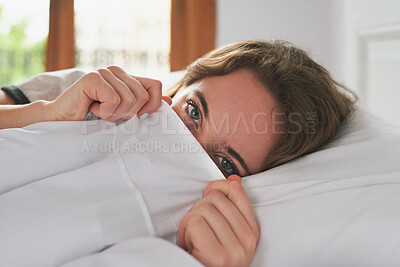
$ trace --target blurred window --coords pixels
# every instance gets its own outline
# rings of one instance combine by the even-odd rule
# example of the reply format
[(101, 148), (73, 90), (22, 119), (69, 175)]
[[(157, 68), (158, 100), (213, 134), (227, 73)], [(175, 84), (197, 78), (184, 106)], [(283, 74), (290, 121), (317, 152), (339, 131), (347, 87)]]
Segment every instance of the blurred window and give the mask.
[(46, 42), (48, 33), (49, 9), (49, 0), (36, 0), (32, 1), (20, 0), (0, 0), (0, 85), (5, 85), (19, 82), (31, 76), (44, 71), (45, 69), (44, 63)]
[(164, 0), (114, 0), (110, 1), (88, 0), (75, 1), (75, 29), (76, 51), (76, 67), (88, 70), (91, 70), (113, 64), (119, 65), (131, 73), (137, 75), (145, 75), (152, 76), (162, 74), (169, 72), (170, 30), (170, 1)]

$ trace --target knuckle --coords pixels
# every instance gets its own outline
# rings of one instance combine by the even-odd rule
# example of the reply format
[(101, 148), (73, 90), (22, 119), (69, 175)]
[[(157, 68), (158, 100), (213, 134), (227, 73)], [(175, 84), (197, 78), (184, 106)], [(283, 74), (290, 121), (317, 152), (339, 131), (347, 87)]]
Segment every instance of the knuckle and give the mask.
[(189, 214), (200, 205), (199, 201), (200, 203), (200, 200), (198, 201), (191, 206), (188, 213), (186, 214)]
[(209, 196), (212, 202), (219, 202), (226, 198), (226, 197), (221, 191), (217, 190), (212, 190), (214, 191), (209, 192), (208, 196)]
[(207, 193), (211, 191), (212, 190), (212, 186), (210, 182), (209, 184), (206, 184), (208, 185), (204, 188), (203, 192), (203, 196)]
[(113, 71), (117, 71), (122, 70), (122, 68), (116, 65), (110, 65), (106, 67), (108, 70)]
[(104, 71), (108, 71), (104, 68), (99, 68), (95, 71), (98, 73), (100, 73)]
[(212, 191), (213, 189), (214, 191), (214, 187), (216, 187), (217, 182), (220, 182), (218, 181), (213, 181), (209, 183), (208, 183), (204, 190), (203, 191), (203, 195), (205, 195), (207, 193)]
[(204, 220), (202, 216), (198, 215), (194, 215), (190, 217), (187, 220), (187, 227), (192, 226), (190, 227), (195, 227), (203, 223), (203, 219)]
[(132, 94), (131, 94), (127, 96), (123, 99), (128, 103), (126, 104), (133, 105), (136, 101), (136, 97)]
[(89, 79), (96, 79), (100, 78), (101, 74), (100, 76), (99, 72), (95, 71), (94, 71), (87, 73), (84, 77), (84, 78)]
[(230, 192), (237, 191), (241, 191), (243, 190), (244, 192), (244, 188), (242, 187), (240, 182), (234, 181), (229, 181), (228, 184), (228, 189)]
[(120, 104), (121, 100), (120, 96), (119, 96), (116, 94), (114, 94), (111, 98), (110, 100), (112, 104), (116, 105)]
[(162, 82), (159, 80), (153, 80), (153, 82), (156, 88), (160, 90), (161, 92), (162, 90)]
[(138, 96), (140, 100), (142, 100), (144, 102), (148, 102), (150, 100), (150, 96), (148, 92), (146, 90), (142, 90)]
[(192, 206), (189, 210), (188, 214), (190, 214), (194, 212), (199, 207), (204, 203), (204, 199), (201, 199), (199, 200), (194, 204)]
[(253, 253), (256, 247), (256, 245), (258, 240), (254, 235), (248, 234), (250, 235), (246, 235), (246, 236), (242, 241), (246, 251), (249, 253)]
[(197, 208), (197, 212), (205, 214), (206, 213), (212, 209), (214, 208), (213, 204), (206, 202), (204, 203)]

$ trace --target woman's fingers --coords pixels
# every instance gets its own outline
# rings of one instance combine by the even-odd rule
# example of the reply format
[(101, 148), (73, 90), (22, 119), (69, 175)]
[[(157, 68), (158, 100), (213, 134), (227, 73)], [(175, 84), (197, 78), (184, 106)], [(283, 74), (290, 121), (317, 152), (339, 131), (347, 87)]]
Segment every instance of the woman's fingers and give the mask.
[(98, 71), (107, 83), (111, 85), (118, 94), (120, 98), (118, 105), (111, 116), (106, 119), (109, 121), (114, 121), (120, 118), (123, 118), (129, 115), (129, 112), (134, 104), (136, 103), (136, 98), (127, 84), (126, 81), (123, 81), (112, 72), (108, 69), (98, 69)]
[[(98, 102), (93, 103), (89, 111), (91, 111), (100, 117), (109, 121), (114, 121), (121, 118), (125, 120), (132, 118), (132, 117), (137, 114), (139, 118), (144, 113), (150, 114), (156, 111), (160, 107), (162, 98), (161, 87), (161, 82), (152, 79), (137, 77), (137, 78), (128, 74), (118, 66), (110, 66), (105, 69), (99, 69), (98, 72), (107, 85), (95, 86), (96, 94), (95, 98), (100, 98), (100, 95), (106, 96), (111, 87), (117, 94), (119, 98), (119, 101), (108, 99), (93, 99)], [(101, 116), (100, 111), (104, 109), (111, 110), (111, 106), (114, 107), (113, 113), (109, 117)]]
[(162, 95), (162, 100), (163, 100), (168, 103), (168, 105), (172, 106), (170, 105), (172, 105), (172, 101), (171, 97), (164, 95), (163, 97)]
[[(132, 76), (128, 75), (124, 70), (117, 66), (110, 66), (106, 68), (111, 71), (115, 76), (128, 86), (128, 88), (135, 97), (134, 101), (130, 105), (129, 111), (121, 117), (124, 119), (128, 119), (134, 116), (150, 99), (150, 95), (143, 84), (136, 79)], [(159, 100), (161, 104), (161, 96)]]
[(150, 114), (158, 110), (161, 105), (162, 95), (162, 86), (161, 82), (157, 80), (129, 75), (119, 67), (115, 66), (110, 66), (106, 68), (111, 71), (114, 75), (127, 85), (135, 97), (136, 99), (135, 103), (131, 107), (130, 111), (123, 119), (131, 118), (135, 113), (139, 117), (145, 113)]
[(198, 206), (198, 208), (192, 210), (188, 215), (183, 218), (181, 222), (182, 226), (181, 233), (181, 237), (182, 241), (186, 239), (187, 232), (187, 226), (190, 225), (189, 222), (193, 217), (202, 217), (208, 224), (212, 230), (213, 230), (214, 234), (221, 244), (223, 246), (228, 248), (238, 243), (239, 241), (236, 236), (227, 220), (216, 207), (212, 203), (208, 203), (204, 202), (203, 204)]
[(222, 245), (219, 238), (223, 234), (221, 231), (219, 237), (215, 236), (215, 231), (203, 216), (191, 216), (187, 229), (187, 234), (185, 237), (185, 241), (188, 245), (187, 251), (205, 266), (228, 266), (232, 267), (239, 266), (247, 266), (246, 259), (242, 250), (237, 246), (235, 247), (236, 242), (234, 241), (228, 246)]
[(160, 108), (161, 104), (162, 96), (162, 84), (160, 81), (152, 79), (140, 77), (133, 77), (135, 78), (140, 82), (147, 91), (149, 96), (149, 99), (147, 103), (140, 109), (138, 113), (138, 117), (145, 113), (150, 114), (156, 111)]
[(255, 216), (249, 200), (245, 191), (241, 183), (241, 178), (236, 175), (231, 175), (225, 180), (219, 180), (211, 182), (206, 187), (203, 192), (203, 198), (212, 191), (216, 190), (220, 191), (225, 194), (230, 201), (234, 204), (241, 213), (248, 224), (251, 228), (254, 234), (258, 237), (259, 235), (259, 231)]
[(86, 74), (74, 84), (60, 95), (52, 104), (59, 120), (82, 120), (86, 115), (88, 110), (105, 120), (111, 121), (115, 121), (119, 119), (129, 119), (138, 113), (139, 116), (145, 113), (153, 113), (160, 107), (162, 98), (161, 93), (161, 83), (155, 80), (144, 78), (136, 78), (129, 75), (119, 67), (115, 66), (110, 67)]
[[(91, 72), (82, 77), (77, 83), (76, 87), (79, 91), (81, 87), (82, 89), (83, 95), (86, 96), (79, 99), (74, 99), (70, 100), (78, 104), (80, 103), (85, 106), (87, 105), (82, 102), (90, 101), (90, 106), (89, 110), (93, 113), (106, 120), (111, 116), (117, 108), (121, 100), (120, 96), (114, 89), (103, 77), (100, 73), (96, 72)], [(67, 93), (75, 89), (75, 85), (73, 85), (64, 93)], [(84, 112), (83, 117), (87, 112), (87, 108)]]
[(188, 222), (188, 226), (186, 230), (186, 234), (184, 238), (185, 248), (189, 253), (197, 253), (207, 248), (214, 251), (221, 251), (221, 245), (215, 235), (213, 230), (210, 227), (210, 226), (202, 216), (192, 216)]
[[(254, 214), (246, 194), (240, 183), (240, 177), (233, 176), (228, 179), (210, 183), (204, 191), (203, 198), (194, 204), (190, 210), (181, 221), (179, 228), (179, 236), (178, 245), (187, 250), (196, 258), (205, 265), (230, 266), (246, 266), (250, 265), (259, 237), (259, 233)], [(201, 234), (195, 230), (198, 226), (201, 230)]]
[(254, 251), (256, 244), (258, 240), (258, 235), (255, 234), (252, 229), (236, 206), (229, 200), (225, 194), (218, 190), (213, 190), (203, 198), (194, 205), (191, 210), (195, 213), (199, 209), (204, 205), (213, 205), (224, 218), (228, 222), (229, 226), (232, 230), (233, 234), (237, 237), (237, 239), (248, 252)]

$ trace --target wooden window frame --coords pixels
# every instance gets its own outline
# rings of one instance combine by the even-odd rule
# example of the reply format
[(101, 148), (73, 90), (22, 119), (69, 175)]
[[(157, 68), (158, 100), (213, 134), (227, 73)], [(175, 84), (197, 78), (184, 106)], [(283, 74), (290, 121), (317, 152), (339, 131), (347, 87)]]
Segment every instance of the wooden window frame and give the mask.
[(171, 0), (171, 39), (170, 62), (170, 71), (176, 71), (184, 69), (195, 60), (215, 48), (216, 32), (216, 0)]
[[(175, 71), (184, 69), (193, 61), (215, 48), (216, 32), (216, 0), (171, 0), (171, 29), (170, 70)], [(75, 44), (74, 21), (74, 0), (50, 0), (49, 28), (49, 32), (46, 51), (46, 71), (53, 71), (75, 67)]]
[(50, 0), (49, 19), (49, 31), (46, 52), (46, 71), (52, 71), (76, 67), (75, 66), (75, 45), (74, 22), (74, 0)]

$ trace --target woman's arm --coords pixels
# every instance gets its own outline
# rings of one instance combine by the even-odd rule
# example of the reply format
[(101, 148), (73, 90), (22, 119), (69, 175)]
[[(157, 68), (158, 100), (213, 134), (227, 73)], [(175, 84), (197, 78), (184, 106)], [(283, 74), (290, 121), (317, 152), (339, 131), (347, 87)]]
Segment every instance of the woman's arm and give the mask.
[(179, 246), (186, 250), (194, 257), (206, 266), (250, 266), (259, 237), (259, 231), (255, 216), (248, 198), (244, 189), (241, 184), (241, 178), (235, 175), (231, 175), (225, 180), (220, 180), (209, 183), (203, 193), (202, 199), (195, 203), (188, 213), (182, 220), (179, 226)]
[(46, 121), (51, 121), (55, 120), (54, 114), (49, 111), (49, 101), (36, 101), (26, 105), (0, 105), (0, 129), (11, 128), (16, 128), (23, 127), (27, 125), (39, 122)]
[(149, 114), (157, 110), (161, 104), (161, 83), (156, 80), (131, 76), (120, 68), (115, 66), (110, 67), (86, 74), (53, 101), (36, 101), (30, 104), (14, 106), (10, 105), (0, 106), (0, 129), (16, 127), (22, 127), (37, 122), (48, 121), (71, 120), (69, 121), (83, 120), (89, 110), (101, 118), (108, 121), (115, 121), (119, 119), (128, 119), (137, 114), (138, 117), (146, 113)]
[(0, 90), (0, 105), (11, 105), (15, 104), (15, 103), (11, 97), (2, 90)]

